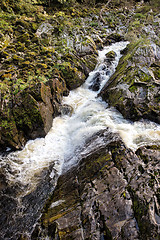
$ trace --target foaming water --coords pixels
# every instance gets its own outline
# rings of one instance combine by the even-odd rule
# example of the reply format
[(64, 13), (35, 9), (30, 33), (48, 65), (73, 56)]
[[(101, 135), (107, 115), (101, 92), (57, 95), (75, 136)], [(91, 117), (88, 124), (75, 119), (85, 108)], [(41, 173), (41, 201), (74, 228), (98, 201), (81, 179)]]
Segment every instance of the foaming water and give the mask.
[[(2, 239), (10, 240), (11, 239), (16, 240), (24, 234), (29, 240), (35, 224), (39, 218), (47, 196), (54, 190), (58, 177), (62, 172), (67, 170), (77, 163), (87, 152), (86, 143), (88, 139), (98, 132), (109, 127), (114, 133), (119, 133), (126, 146), (134, 150), (143, 145), (156, 144), (160, 142), (160, 125), (149, 121), (144, 121), (132, 122), (124, 119), (122, 115), (113, 108), (108, 108), (107, 103), (96, 97), (115, 70), (121, 56), (120, 51), (125, 48), (128, 42), (120, 42), (108, 47), (105, 47), (103, 51), (99, 51), (98, 64), (93, 72), (91, 72), (85, 83), (80, 87), (75, 90), (70, 92), (69, 96), (63, 98), (63, 104), (69, 104), (73, 109), (71, 116), (63, 115), (54, 119), (52, 127), (46, 137), (33, 140), (28, 142), (23, 150), (8, 155), (1, 159), (1, 169), (4, 170), (4, 183), (5, 189), (0, 196), (2, 197), (2, 202), (5, 203), (1, 212), (0, 221), (1, 219), (0, 234)], [(105, 54), (113, 50), (116, 54), (115, 59), (110, 62), (106, 58)], [(98, 147), (104, 144), (103, 139), (98, 138), (98, 142), (93, 143), (88, 147), (92, 148), (96, 143)]]
[[(119, 60), (121, 56), (120, 51), (124, 49), (129, 42), (120, 42), (104, 48), (105, 49), (99, 52), (99, 58), (98, 56), (99, 63), (93, 72), (91, 72), (84, 85), (70, 92), (69, 96), (63, 98), (63, 103), (72, 106), (73, 110), (72, 116), (65, 115), (55, 118), (51, 129), (45, 138), (38, 139), (28, 142), (23, 150), (12, 154), (8, 157), (11, 168), (15, 170), (14, 174), (9, 174), (10, 179), (22, 182), (23, 184), (27, 184), (31, 187), (35, 187), (39, 178), (39, 175), (43, 169), (49, 167), (52, 162), (53, 166), (53, 170), (50, 175), (52, 179), (55, 174), (60, 175), (63, 170), (67, 169), (79, 161), (76, 153), (80, 148), (84, 146), (87, 139), (97, 132), (107, 127), (111, 128), (113, 132), (118, 132), (122, 138), (126, 146), (134, 150), (143, 145), (153, 143), (157, 144), (160, 140), (160, 126), (155, 123), (147, 121), (131, 122), (124, 119), (120, 113), (113, 108), (108, 108), (106, 103), (101, 100), (101, 98), (97, 98), (97, 95), (114, 72)], [(92, 91), (91, 87), (96, 73), (100, 74), (100, 88), (96, 91)], [(105, 54), (110, 51), (114, 51), (116, 54), (114, 61), (110, 64), (105, 63)]]

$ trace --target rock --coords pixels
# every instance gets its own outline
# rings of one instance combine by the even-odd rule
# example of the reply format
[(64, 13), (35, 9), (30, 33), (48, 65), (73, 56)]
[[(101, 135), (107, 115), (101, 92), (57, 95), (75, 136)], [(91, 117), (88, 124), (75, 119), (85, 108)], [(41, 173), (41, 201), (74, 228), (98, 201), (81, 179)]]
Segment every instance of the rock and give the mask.
[(99, 35), (94, 35), (96, 36), (93, 36), (94, 41), (98, 50), (102, 50), (103, 48), (103, 41)]
[[(86, 145), (86, 149), (81, 153), (82, 159), (78, 166), (74, 167), (65, 173), (59, 178), (55, 191), (46, 204), (43, 214), (32, 235), (31, 239), (38, 239), (38, 237), (46, 236), (54, 239), (59, 238), (60, 240), (69, 239), (129, 239), (146, 240), (159, 238), (159, 219), (160, 215), (159, 210), (159, 186), (158, 171), (160, 170), (158, 160), (160, 156), (160, 148), (155, 146), (142, 147), (135, 153), (125, 147), (118, 135), (111, 133), (109, 129), (96, 134)], [(145, 160), (147, 157), (148, 161)]]
[(53, 32), (54, 28), (50, 23), (44, 22), (38, 27), (38, 28), (36, 32), (37, 37), (39, 37), (43, 34), (49, 34), (49, 35)]
[(118, 33), (113, 33), (108, 36), (107, 37), (104, 41), (104, 45), (110, 45), (112, 43), (119, 42), (125, 40), (124, 36), (123, 36)]
[(53, 107), (51, 101), (52, 97), (51, 92), (51, 90), (49, 86), (45, 86), (42, 82), (41, 87), (41, 95), (43, 102), (40, 102), (39, 104), (40, 114), (41, 114), (44, 125), (44, 130), (46, 135), (48, 133), (52, 125), (54, 112)]
[(76, 52), (77, 50), (78, 55), (82, 57), (82, 56), (89, 55), (96, 53), (97, 55), (97, 50), (96, 45), (94, 41), (90, 36), (86, 36), (83, 43), (80, 43), (75, 46)]
[(115, 60), (116, 54), (114, 51), (111, 51), (109, 52), (105, 55), (106, 57), (104, 61), (108, 68), (109, 70), (109, 68), (114, 60)]
[(67, 115), (71, 116), (73, 112), (73, 107), (67, 104), (64, 104), (60, 106), (60, 111), (61, 115)]
[(86, 55), (82, 58), (84, 62), (83, 64), (82, 62), (82, 66), (84, 70), (84, 75), (85, 73), (86, 77), (88, 77), (89, 73), (94, 70), (95, 67), (98, 61), (97, 60), (97, 54), (95, 53), (91, 55)]
[[(36, 223), (37, 219), (41, 213), (42, 206), (44, 205), (45, 201), (48, 196), (50, 192), (55, 186), (55, 179), (51, 181), (50, 174), (53, 170), (53, 164), (43, 170), (39, 176), (40, 183), (37, 188), (30, 192), (27, 191), (23, 183), (19, 181), (15, 182), (7, 177), (9, 172), (14, 178), (14, 174), (18, 174), (19, 173), (17, 169), (12, 169), (8, 163), (7, 156), (4, 155), (4, 159), (1, 155), (1, 161), (3, 161), (3, 165), (0, 169), (0, 175), (1, 179), (0, 184), (0, 197), (1, 201), (0, 216), (1, 225), (0, 226), (1, 238), (4, 239), (8, 238), (9, 239), (13, 238), (14, 240), (19, 239), (28, 239), (28, 232), (30, 232), (33, 227), (34, 223)], [(21, 208), (21, 205), (19, 205), (19, 199), (25, 207)], [(23, 196), (18, 194), (22, 194), (23, 191)], [(21, 212), (19, 213), (19, 209)]]
[(1, 114), (1, 120), (0, 124), (1, 130), (0, 136), (1, 150), (7, 147), (11, 147), (13, 149), (19, 149), (23, 147), (27, 140), (32, 139), (39, 137), (44, 137), (48, 132), (52, 126), (53, 117), (54, 117), (60, 114), (59, 109), (63, 95), (67, 95), (68, 93), (65, 82), (60, 78), (54, 78), (45, 84), (44, 83), (34, 84), (33, 86), (15, 94), (13, 101), (11, 101), (10, 89), (6, 91), (2, 92), (2, 96), (7, 96), (7, 100), (4, 98), (0, 108)]
[(33, 139), (39, 137), (44, 137), (45, 134), (43, 130), (44, 127), (43, 122), (39, 109), (39, 105), (37, 101), (28, 93), (25, 91), (20, 94), (17, 95), (15, 99), (15, 103), (12, 109), (14, 119), (18, 130), (23, 132), (26, 139)]
[(159, 78), (159, 65), (156, 64), (160, 59), (159, 55), (160, 49), (159, 47), (151, 42), (147, 43), (146, 41), (139, 41), (135, 43), (131, 43), (128, 47), (124, 52), (124, 56), (120, 60), (119, 64), (115, 73), (111, 77), (102, 90), (101, 94), (102, 98), (108, 102), (110, 106), (114, 106), (122, 113), (124, 117), (133, 120), (137, 120), (141, 118), (145, 118), (155, 122), (160, 123), (159, 108), (160, 87)]
[(105, 56), (106, 56), (106, 60), (109, 61), (113, 61), (115, 59), (116, 55), (117, 54), (113, 51), (108, 52)]
[[(12, 147), (12, 149), (21, 149), (21, 148), (25, 142), (22, 134), (18, 132), (15, 122), (15, 121), (12, 115), (11, 114), (10, 109), (3, 109), (3, 112), (1, 112), (0, 123), (0, 149), (1, 151), (5, 149), (7, 147)], [(9, 116), (7, 116), (7, 111), (9, 114)]]
[(97, 71), (93, 77), (93, 79), (91, 85), (90, 84), (89, 89), (92, 89), (94, 91), (98, 91), (99, 90), (102, 79), (101, 74), (98, 72)]

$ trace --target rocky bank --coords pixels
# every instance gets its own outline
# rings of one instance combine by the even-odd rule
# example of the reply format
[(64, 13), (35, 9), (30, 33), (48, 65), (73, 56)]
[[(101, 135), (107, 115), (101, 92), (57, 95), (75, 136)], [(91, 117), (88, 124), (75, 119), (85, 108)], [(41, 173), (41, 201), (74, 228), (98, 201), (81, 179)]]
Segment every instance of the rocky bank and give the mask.
[(42, 239), (47, 236), (50, 239), (114, 239), (126, 239), (130, 240), (134, 239), (160, 239), (159, 225), (160, 223), (160, 200), (159, 175), (160, 167), (159, 163), (160, 153), (160, 148), (152, 145), (139, 148), (135, 153), (131, 150), (126, 148), (119, 136), (112, 133), (109, 129), (99, 133), (86, 143), (86, 147), (82, 153), (82, 159), (78, 166), (74, 167), (60, 177), (58, 183), (54, 192), (46, 204), (43, 214), (39, 223), (32, 234), (32, 239)]
[[(124, 55), (121, 59), (118, 67), (116, 73), (112, 75), (112, 76), (105, 86), (100, 95), (101, 95), (104, 100), (108, 101), (109, 105), (115, 107), (122, 113), (125, 118), (133, 120), (138, 120), (143, 118), (160, 123), (160, 117), (159, 113), (160, 107), (160, 68), (160, 47), (153, 42), (150, 38), (143, 38), (129, 45), (127, 49), (124, 51)], [(156, 33), (155, 36), (156, 39)]]
[[(1, 7), (2, 9), (1, 21), (0, 48), (0, 57), (1, 61), (0, 68), (1, 83), (0, 124), (0, 150), (10, 147), (13, 149), (19, 149), (23, 147), (27, 140), (45, 136), (51, 127), (53, 118), (60, 114), (61, 103), (62, 97), (67, 95), (69, 91), (81, 85), (88, 75), (91, 70), (93, 70), (97, 62), (97, 51), (95, 43), (91, 36), (93, 29), (92, 27), (89, 35), (87, 29), (89, 20), (87, 16), (87, 8), (81, 18), (83, 8), (77, 11), (72, 7), (57, 11), (53, 8), (49, 9), (47, 14), (41, 5), (36, 6), (26, 3), (28, 9), (23, 9), (24, 6), (19, 2), (19, 9), (15, 11), (14, 6), (8, 4), (2, 1)], [(20, 11), (25, 11), (23, 16), (19, 15)]]

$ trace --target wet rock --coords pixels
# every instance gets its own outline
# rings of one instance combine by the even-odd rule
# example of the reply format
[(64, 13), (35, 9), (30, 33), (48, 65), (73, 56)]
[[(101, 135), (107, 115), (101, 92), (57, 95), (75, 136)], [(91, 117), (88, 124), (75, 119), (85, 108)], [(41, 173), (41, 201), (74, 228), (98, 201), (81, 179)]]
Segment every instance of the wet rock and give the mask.
[(8, 94), (8, 98), (10, 101), (3, 100), (1, 107), (1, 119), (0, 146), (1, 150), (7, 148), (5, 147), (10, 147), (14, 149), (18, 149), (22, 148), (28, 139), (34, 139), (38, 137), (44, 137), (48, 132), (52, 126), (53, 117), (54, 117), (60, 114), (59, 109), (63, 95), (67, 95), (68, 93), (64, 80), (57, 78), (53, 78), (53, 80), (48, 82), (47, 84), (41, 83), (36, 84), (30, 88), (24, 90), (14, 96), (14, 100), (11, 101), (11, 97), (10, 92), (6, 92), (2, 93), (2, 96)]
[(111, 45), (109, 44), (122, 41), (126, 40), (124, 38), (124, 36), (123, 36), (118, 33), (113, 33), (108, 36), (107, 37), (104, 42), (104, 45)]
[[(36, 222), (41, 212), (41, 210), (49, 193), (51, 193), (55, 187), (56, 180), (58, 176), (57, 176), (56, 172), (53, 180), (50, 175), (53, 170), (54, 163), (48, 167), (44, 169), (40, 174), (37, 174), (37, 188), (33, 189), (28, 192), (27, 186), (21, 182), (16, 181), (14, 177), (15, 172), (10, 167), (5, 164), (5, 160), (6, 160), (4, 155), (3, 162), (4, 167), (0, 169), (0, 174), (1, 178), (0, 185), (0, 222), (1, 220), (0, 230), (1, 238), (6, 240), (11, 239), (15, 240), (20, 239), (29, 239), (29, 235), (33, 228), (33, 226)], [(10, 178), (8, 178), (8, 175), (13, 176)]]
[(101, 94), (102, 98), (108, 102), (110, 106), (114, 106), (122, 113), (125, 118), (128, 118), (133, 120), (137, 120), (141, 118), (144, 118), (160, 123), (159, 110), (159, 94), (160, 90), (159, 75), (159, 66), (157, 63), (160, 59), (159, 54), (160, 48), (156, 45), (151, 42), (139, 41), (138, 42), (130, 44), (127, 49), (127, 51), (124, 51), (124, 56), (120, 60), (119, 64), (115, 73), (111, 77), (102, 90)]
[(108, 70), (109, 69), (113, 61), (115, 60), (116, 54), (114, 51), (111, 51), (109, 52), (105, 55), (106, 57), (104, 61), (107, 66)]
[(67, 115), (71, 116), (73, 112), (73, 107), (67, 104), (64, 104), (60, 106), (60, 111), (62, 115)]
[(98, 71), (97, 74), (96, 72), (92, 80), (92, 83), (89, 87), (89, 89), (92, 89), (94, 91), (98, 91), (99, 90), (102, 79), (101, 75)]
[[(95, 135), (86, 145), (86, 149), (81, 153), (82, 159), (78, 166), (71, 169), (60, 177), (54, 193), (50, 198), (47, 203), (40, 221), (33, 233), (32, 239), (38, 239), (38, 236), (47, 236), (48, 238), (71, 239), (128, 239), (147, 240), (159, 238), (159, 198), (159, 182), (158, 173), (160, 169), (158, 161), (160, 154), (160, 148), (156, 146), (141, 147), (136, 153), (125, 147), (118, 135), (113, 134), (108, 130)], [(147, 157), (148, 161), (143, 162)]]
[(105, 61), (109, 61), (109, 62), (114, 60), (116, 56), (116, 53), (113, 51), (108, 52), (105, 56), (106, 56), (106, 57)]

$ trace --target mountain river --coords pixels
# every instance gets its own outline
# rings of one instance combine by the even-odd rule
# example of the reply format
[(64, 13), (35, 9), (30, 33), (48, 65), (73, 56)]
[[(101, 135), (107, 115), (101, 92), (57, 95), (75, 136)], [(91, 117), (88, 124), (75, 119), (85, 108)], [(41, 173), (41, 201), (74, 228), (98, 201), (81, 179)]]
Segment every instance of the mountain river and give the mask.
[[(121, 55), (120, 51), (127, 47), (128, 42), (119, 42), (106, 47), (101, 52), (99, 50), (98, 63), (94, 71), (90, 73), (85, 83), (80, 87), (70, 92), (69, 96), (63, 98), (63, 104), (72, 106), (72, 113), (66, 115), (62, 115), (53, 119), (53, 125), (46, 137), (33, 140), (28, 142), (22, 151), (18, 151), (1, 157), (0, 165), (3, 170), (3, 174), (5, 187), (1, 194), (0, 231), (2, 239), (18, 239), (19, 234), (25, 234), (29, 239), (34, 225), (40, 216), (40, 212), (48, 195), (53, 191), (59, 175), (66, 171), (74, 165), (80, 160), (80, 155), (81, 149), (85, 147), (86, 141), (96, 133), (108, 127), (115, 133), (119, 133), (126, 146), (134, 150), (143, 145), (153, 143), (157, 144), (160, 140), (160, 126), (156, 123), (145, 120), (134, 122), (129, 121), (124, 119), (120, 113), (116, 109), (108, 107), (106, 102), (97, 96), (103, 87), (115, 70)], [(105, 64), (106, 53), (113, 51), (116, 53), (115, 59), (109, 67)], [(96, 91), (92, 91), (95, 78), (95, 76), (100, 76), (100, 85)]]

